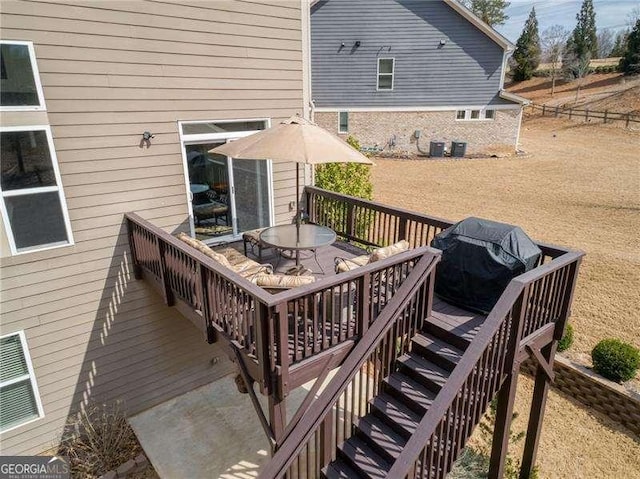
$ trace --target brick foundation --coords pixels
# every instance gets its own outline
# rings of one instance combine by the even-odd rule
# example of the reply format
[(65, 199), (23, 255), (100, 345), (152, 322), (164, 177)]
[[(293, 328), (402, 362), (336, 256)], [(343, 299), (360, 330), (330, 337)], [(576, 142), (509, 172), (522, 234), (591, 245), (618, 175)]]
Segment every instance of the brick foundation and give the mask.
[[(444, 141), (449, 149), (452, 140), (467, 142), (467, 155), (513, 153), (516, 149), (521, 116), (521, 109), (510, 110), (496, 110), (496, 118), (492, 120), (468, 121), (457, 121), (455, 111), (387, 112), (349, 112), (349, 133), (338, 135), (344, 138), (350, 135), (358, 139), (362, 147), (367, 148), (379, 147), (383, 149), (382, 154), (392, 156), (420, 155), (414, 134), (415, 130), (421, 130), (419, 145), (422, 151), (428, 152), (431, 140)], [(334, 133), (338, 134), (338, 112), (315, 112), (314, 119), (317, 124)]]

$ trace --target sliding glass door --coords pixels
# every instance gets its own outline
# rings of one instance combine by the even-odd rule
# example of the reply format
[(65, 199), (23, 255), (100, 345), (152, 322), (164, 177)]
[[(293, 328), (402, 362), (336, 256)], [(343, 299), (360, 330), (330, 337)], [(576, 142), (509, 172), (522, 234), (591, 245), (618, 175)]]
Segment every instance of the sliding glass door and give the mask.
[(190, 194), (193, 232), (199, 240), (215, 242), (226, 241), (236, 238), (245, 231), (272, 225), (272, 179), (270, 162), (263, 160), (237, 160), (208, 152), (223, 143), (255, 132), (257, 130), (244, 130), (240, 128), (250, 128), (263, 129), (266, 125), (265, 121), (240, 122), (211, 122), (185, 123), (181, 124), (181, 134)]

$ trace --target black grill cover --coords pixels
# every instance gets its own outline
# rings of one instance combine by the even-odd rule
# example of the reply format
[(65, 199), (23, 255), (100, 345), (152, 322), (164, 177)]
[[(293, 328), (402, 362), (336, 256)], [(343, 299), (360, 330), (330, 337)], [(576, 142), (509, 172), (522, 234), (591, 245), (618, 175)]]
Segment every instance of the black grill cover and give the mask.
[(464, 220), (443, 231), (434, 238), (431, 245), (443, 251), (442, 258), (437, 268), (436, 277), (435, 292), (443, 299), (466, 309), (478, 311), (487, 314), (494, 306), (512, 278), (524, 272), (535, 268), (542, 252), (520, 227), (472, 217)]

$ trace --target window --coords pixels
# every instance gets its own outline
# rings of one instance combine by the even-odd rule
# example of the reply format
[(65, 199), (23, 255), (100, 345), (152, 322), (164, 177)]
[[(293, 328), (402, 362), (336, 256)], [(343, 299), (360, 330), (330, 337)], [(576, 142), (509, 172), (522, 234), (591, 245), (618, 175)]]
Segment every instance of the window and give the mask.
[(0, 64), (1, 68), (0, 83), (0, 110), (45, 110), (43, 94), (35, 58), (34, 48), (32, 42), (0, 41)]
[(8, 127), (0, 128), (0, 152), (2, 160), (0, 167), (0, 192), (2, 199), (0, 206), (11, 249), (13, 254), (73, 244), (71, 229), (50, 130), (49, 126), (31, 126), (29, 127)]
[(44, 413), (40, 399), (30, 357), (27, 347), (24, 332), (20, 331), (0, 338), (0, 405), (0, 432), (4, 432), (42, 417)]
[(345, 112), (339, 112), (339, 127), (338, 129), (339, 133), (348, 133), (348, 112), (344, 111)]
[(491, 120), (495, 119), (495, 110), (489, 109), (485, 110), (473, 109), (475, 110), (470, 109), (466, 110), (456, 110), (456, 120)]
[(377, 84), (377, 90), (393, 90), (394, 78), (394, 66), (395, 60), (392, 58), (379, 58), (378, 61)]

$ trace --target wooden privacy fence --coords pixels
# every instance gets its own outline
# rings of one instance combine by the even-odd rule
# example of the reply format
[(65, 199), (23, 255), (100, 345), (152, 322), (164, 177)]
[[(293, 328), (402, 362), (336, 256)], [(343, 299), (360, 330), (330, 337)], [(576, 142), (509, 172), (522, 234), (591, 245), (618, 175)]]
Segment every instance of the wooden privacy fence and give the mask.
[(622, 113), (612, 112), (608, 110), (601, 111), (586, 109), (569, 108), (558, 106), (540, 105), (532, 103), (529, 106), (532, 112), (540, 112), (543, 117), (547, 116), (556, 117), (567, 117), (570, 119), (579, 119), (583, 118), (585, 122), (593, 121), (601, 121), (605, 124), (610, 123), (624, 123), (625, 128), (629, 128), (632, 124), (640, 124), (640, 115), (635, 115), (631, 113)]

